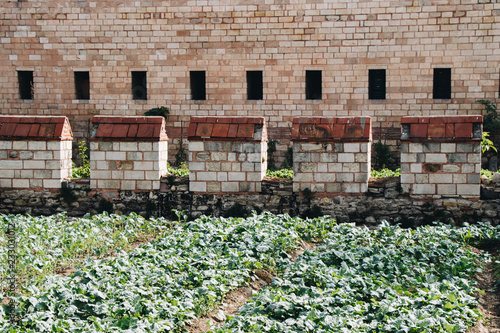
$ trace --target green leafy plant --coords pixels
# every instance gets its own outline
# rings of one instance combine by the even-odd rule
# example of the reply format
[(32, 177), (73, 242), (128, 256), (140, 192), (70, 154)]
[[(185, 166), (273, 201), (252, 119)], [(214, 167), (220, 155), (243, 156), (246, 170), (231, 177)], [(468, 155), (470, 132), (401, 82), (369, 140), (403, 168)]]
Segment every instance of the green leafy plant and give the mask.
[(485, 107), (486, 113), (483, 118), (483, 130), (487, 132), (492, 132), (496, 131), (500, 129), (500, 115), (497, 110), (497, 107), (495, 103), (489, 100), (477, 100), (476, 102), (481, 104)]
[(267, 155), (268, 160), (267, 162), (267, 166), (268, 170), (276, 170), (276, 162), (274, 156), (274, 155), (277, 150), (277, 146), (278, 140), (274, 140), (274, 139), (268, 141)]
[(72, 178), (90, 178), (90, 164), (88, 152), (88, 147), (86, 142), (84, 141), (80, 141), (78, 145), (78, 155), (80, 159), (80, 166), (78, 167), (77, 168), (73, 162), (72, 174)]
[(374, 169), (378, 170), (386, 168), (389, 164), (392, 155), (388, 146), (384, 144), (379, 140), (378, 142), (373, 143), (372, 148), (373, 146), (374, 158), (375, 162), (374, 165)]
[(481, 173), (480, 171), (481, 176), (485, 176), (489, 179), (491, 180), (493, 176), (493, 172), (489, 170), (485, 169), (481, 169)]
[(180, 164), (181, 165), (177, 168), (174, 168), (167, 163), (167, 170), (169, 174), (178, 176), (183, 177), (188, 177), (189, 175), (189, 169), (188, 165), (184, 162)]
[(482, 134), (481, 149), (483, 154), (491, 150), (493, 150), (496, 152), (498, 152), (494, 144), (489, 138), (489, 132), (484, 132), (484, 130)]
[(266, 176), (272, 178), (293, 178), (293, 169), (287, 169), (273, 170), (269, 170), (269, 168), (266, 172)]
[(292, 169), (293, 167), (293, 148), (291, 147), (289, 147), (285, 153), (284, 158), (284, 160), (281, 166), (282, 169)]
[(169, 108), (164, 106), (159, 107), (153, 108), (144, 113), (145, 116), (160, 116), (164, 117), (166, 121), (168, 120), (168, 116), (170, 113)]
[(397, 177), (401, 176), (401, 169), (399, 168), (395, 170), (391, 170), (387, 168), (383, 168), (385, 169), (378, 170), (372, 169), (370, 173), (370, 176), (375, 178), (390, 177)]

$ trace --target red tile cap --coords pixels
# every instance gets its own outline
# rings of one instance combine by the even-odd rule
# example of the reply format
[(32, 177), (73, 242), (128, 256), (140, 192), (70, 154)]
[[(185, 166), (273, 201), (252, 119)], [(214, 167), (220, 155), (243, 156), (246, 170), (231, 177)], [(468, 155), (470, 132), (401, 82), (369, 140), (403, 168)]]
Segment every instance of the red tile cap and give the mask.
[(72, 140), (73, 138), (71, 127), (68, 119), (64, 116), (18, 116), (0, 115), (0, 139), (5, 140), (51, 140)]
[(118, 141), (160, 141), (169, 140), (166, 131), (166, 123), (164, 118), (160, 116), (143, 117), (139, 116), (94, 116), (92, 119), (94, 126), (93, 134), (91, 140)]
[(344, 140), (353, 141), (367, 141), (371, 140), (371, 117), (299, 117), (293, 119), (292, 126), (292, 141), (339, 141)]
[(264, 117), (191, 117), (191, 119), (188, 131), (188, 136), (190, 140), (237, 141), (267, 141), (267, 130)]

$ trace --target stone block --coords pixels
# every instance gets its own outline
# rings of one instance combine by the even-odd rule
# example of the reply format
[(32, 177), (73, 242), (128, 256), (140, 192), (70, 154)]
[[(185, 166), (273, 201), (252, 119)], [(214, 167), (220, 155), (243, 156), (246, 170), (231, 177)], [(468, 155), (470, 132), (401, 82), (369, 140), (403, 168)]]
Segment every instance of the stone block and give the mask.
[[(126, 160), (131, 161), (142, 161), (143, 159), (143, 153), (141, 152), (136, 151), (130, 152), (126, 152)], [(147, 152), (145, 153), (144, 154), (144, 160), (154, 160), (154, 158), (152, 159), (148, 159), (146, 158), (146, 154), (152, 154), (151, 152)], [(157, 154), (155, 154), (156, 160), (158, 160), (158, 158)]]
[[(153, 143), (151, 142), (138, 142), (138, 151), (143, 152), (148, 152), (153, 151)], [(163, 150), (168, 149), (168, 144), (167, 142), (160, 142), (160, 145), (164, 145), (162, 147), (158, 147), (160, 151)], [(158, 151), (156, 148), (155, 151)], [(166, 143), (167, 145), (165, 145)]]
[(467, 182), (467, 175), (465, 174), (453, 174), (453, 183), (458, 184), (466, 184)]
[(412, 153), (422, 153), (423, 151), (423, 145), (420, 143), (410, 143), (409, 146), (409, 152)]
[[(425, 162), (428, 163), (447, 163), (448, 161), (446, 154), (436, 153), (427, 153), (425, 157)], [(449, 161), (452, 163), (454, 162)]]
[(29, 180), (30, 184), (30, 188), (43, 188), (43, 179), (31, 179)]
[(298, 162), (310, 162), (310, 155), (309, 153), (305, 153), (299, 152), (300, 153), (295, 153), (293, 157), (294, 163), (294, 164)]
[(246, 175), (246, 180), (250, 182), (258, 182), (262, 181), (262, 174), (259, 172), (247, 172)]
[(345, 183), (343, 184), (342, 185), (342, 192), (345, 193), (361, 193), (360, 184), (356, 183)]
[(152, 181), (159, 180), (160, 178), (160, 173), (157, 171), (145, 171), (145, 179), (148, 180)]
[(342, 172), (342, 163), (328, 163), (328, 172), (339, 173), (337, 172)]
[(352, 173), (339, 173), (336, 175), (337, 181), (338, 182), (342, 183), (349, 182), (353, 182), (354, 180), (354, 174)]
[(94, 150), (107, 151), (120, 150), (119, 143), (116, 143), (103, 141), (98, 143), (98, 148), (91, 149)]
[(147, 161), (149, 162), (139, 161), (134, 161), (133, 164), (134, 164), (133, 169), (136, 170), (143, 170), (147, 171), (156, 170), (152, 167), (154, 166), (153, 162)]
[(409, 151), (409, 143), (405, 142), (404, 142), (402, 143), (401, 144), (401, 153), (408, 153)]
[(47, 142), (45, 141), (28, 141), (28, 150), (40, 150), (45, 151), (47, 148)]
[(338, 162), (343, 163), (348, 163), (355, 162), (355, 157), (354, 153), (339, 153), (338, 156)]
[(259, 153), (249, 153), (248, 155), (247, 153), (247, 158), (248, 162), (258, 163), (262, 162), (262, 155)]
[(438, 184), (437, 187), (437, 194), (440, 195), (456, 195), (456, 185), (452, 184)]
[(133, 191), (137, 189), (136, 185), (136, 181), (130, 180), (125, 180), (121, 181), (121, 189), (124, 190), (128, 190)]
[(470, 163), (480, 163), (481, 161), (481, 154), (473, 153), (469, 154), (468, 153), (468, 157), (467, 162)]
[(480, 186), (479, 184), (475, 185), (467, 184), (469, 185), (462, 184), (458, 184), (457, 187), (457, 194), (459, 195), (468, 196), (479, 197), (480, 195)]
[(246, 179), (246, 173), (244, 172), (228, 172), (228, 181), (245, 181)]
[(59, 179), (43, 179), (43, 187), (46, 188), (50, 188), (57, 189), (61, 188), (61, 180)]
[(111, 179), (120, 180), (122, 180), (124, 177), (124, 172), (119, 170), (112, 170), (111, 173)]
[[(21, 162), (23, 164), (23, 168), (26, 169), (46, 169), (46, 162), (43, 160), (24, 160), (22, 161), (18, 161)], [(1, 163), (0, 164), (3, 164), (11, 161), (5, 161)]]
[(116, 169), (115, 162), (116, 161), (107, 162), (109, 161), (98, 161), (100, 160), (96, 161), (95, 160), (94, 167), (91, 167), (91, 169), (104, 170), (112, 169)]
[(467, 162), (467, 154), (464, 154), (452, 153), (448, 155), (448, 162), (451, 163), (463, 163)]
[(360, 144), (358, 143), (344, 143), (344, 152), (347, 153), (357, 153), (361, 151), (360, 148)]
[(210, 152), (222, 152), (223, 150), (223, 143), (221, 142), (206, 141), (208, 142), (204, 142), (204, 150)]
[(325, 189), (327, 193), (340, 193), (341, 191), (341, 184), (339, 183), (329, 183), (327, 184), (326, 185), (326, 189)]
[(201, 171), (205, 170), (205, 163), (203, 162), (189, 162), (189, 170), (194, 171)]
[[(144, 171), (133, 171), (125, 170), (124, 173), (124, 179), (129, 180), (143, 180), (145, 179), (145, 175)], [(91, 174), (91, 178), (93, 178), (92, 176)]]
[(417, 156), (416, 154), (412, 154), (402, 153), (401, 156), (401, 163), (416, 163), (417, 161)]
[(362, 163), (368, 162), (368, 154), (364, 153), (358, 153), (356, 154), (355, 155), (355, 162)]
[(217, 175), (217, 181), (222, 182), (224, 182), (228, 180), (228, 173), (226, 172), (218, 172)]
[(152, 181), (137, 181), (136, 184), (137, 190), (149, 191), (153, 190)]
[(34, 154), (33, 159), (38, 160), (52, 160), (54, 157), (52, 151), (35, 151)]
[[(138, 151), (138, 142), (120, 142), (120, 149), (118, 150), (126, 152), (127, 151)], [(139, 185), (138, 186), (139, 188)]]
[[(0, 140), (0, 150), (9, 150), (13, 149), (13, 141), (6, 141)], [(27, 149), (27, 144), (26, 147), (20, 148), (14, 148), (15, 149)]]
[(232, 163), (229, 163), (221, 162), (221, 171), (231, 171), (232, 169)]
[(436, 185), (434, 184), (414, 184), (412, 194), (417, 195), (435, 195), (436, 193)]
[(205, 182), (196, 182), (190, 181), (189, 184), (189, 190), (193, 192), (207, 192), (207, 183)]
[(242, 192), (256, 192), (255, 185), (255, 183), (253, 182), (241, 182), (239, 191)]
[(449, 184), (453, 183), (453, 175), (451, 174), (429, 174), (429, 183), (438, 184)]
[(300, 164), (299, 168), (300, 172), (306, 173), (311, 172), (315, 172), (317, 167), (317, 163), (300, 163)]
[(311, 184), (311, 191), (314, 193), (321, 193), (325, 192), (325, 184), (319, 183), (315, 183)]
[(320, 158), (320, 162), (337, 162), (337, 153), (321, 153), (319, 154)]
[(0, 178), (0, 188), (10, 188), (14, 187), (12, 185), (12, 179), (6, 179)]
[[(30, 160), (34, 158), (34, 153), (31, 151), (19, 151), (19, 159), (24, 160)], [(1, 157), (2, 152), (0, 150), (0, 159), (2, 159), (2, 155)]]
[(33, 174), (33, 178), (44, 178), (42, 179), (52, 178), (52, 172), (49, 170), (34, 170)]
[(371, 143), (360, 143), (360, 152), (363, 153), (370, 153), (371, 151)]
[(317, 172), (320, 173), (324, 173), (328, 172), (328, 163), (318, 163), (317, 166)]
[(429, 183), (429, 175), (427, 174), (415, 174), (415, 183), (418, 184), (425, 184)]
[[(26, 179), (29, 178), (34, 178), (34, 170), (20, 170), (20, 178)], [(46, 171), (44, 170), (35, 170), (38, 171)], [(36, 177), (39, 178), (47, 178), (45, 177)], [(12, 174), (12, 178), (14, 178), (13, 172)], [(50, 174), (50, 169), (49, 172)], [(50, 179), (50, 176), (49, 177)]]
[(12, 187), (15, 188), (29, 188), (30, 186), (30, 184), (29, 179), (12, 179)]
[(198, 172), (197, 175), (197, 180), (202, 181), (216, 181), (217, 179), (217, 173), (215, 172)]
[(439, 143), (433, 143), (425, 142), (427, 143), (423, 143), (423, 152), (426, 153), (441, 153), (441, 144)]
[(322, 151), (323, 149), (323, 144), (321, 143), (302, 143), (300, 149), (301, 151), (305, 152), (318, 151)]
[(239, 182), (225, 182), (223, 183), (222, 184), (222, 192), (239, 192)]
[(101, 160), (105, 160), (106, 158), (105, 152), (97, 151), (92, 151), (90, 155), (90, 159), (94, 161)]
[(475, 173), (475, 165), (473, 164), (462, 164), (461, 169), (462, 169), (462, 173), (466, 174), (470, 174)]
[(473, 143), (457, 143), (457, 152), (462, 152), (466, 153), (474, 151), (473, 150)]
[(349, 172), (353, 173), (360, 172), (360, 164), (358, 163), (344, 163), (342, 167), (342, 172), (346, 173)]
[(221, 191), (221, 183), (219, 182), (208, 182), (207, 185), (207, 192), (212, 193), (220, 193)]
[(206, 162), (206, 171), (220, 171), (221, 167), (221, 163), (219, 162)]
[(415, 175), (413, 174), (401, 174), (401, 183), (404, 184), (411, 184), (415, 183)]
[(411, 164), (410, 165), (410, 172), (413, 173), (422, 173), (422, 164), (420, 163), (413, 163)]
[(91, 170), (91, 178), (98, 179), (112, 179), (112, 175), (110, 170)]
[(241, 170), (241, 164), (239, 163), (232, 163), (231, 166), (231, 171), (236, 172), (240, 172)]
[(241, 170), (247, 172), (251, 172), (255, 171), (255, 163), (242, 163), (241, 166)]
[(227, 161), (227, 152), (211, 152), (211, 160), (216, 161)]
[(368, 173), (355, 173), (354, 177), (354, 181), (359, 183), (363, 183), (368, 182), (369, 178), (370, 177)]
[(105, 154), (106, 158), (104, 159), (109, 160), (116, 160), (114, 161), (121, 160), (126, 160), (126, 152), (120, 151), (107, 151)]
[(259, 152), (260, 154), (260, 144), (248, 143), (243, 143), (243, 152), (248, 153), (254, 153)]
[(444, 164), (442, 167), (443, 174), (444, 173), (455, 173), (460, 172), (460, 166), (455, 164)]
[(228, 152), (227, 159), (227, 161), (232, 161), (230, 162), (236, 161), (237, 157), (237, 154), (233, 152)]
[(467, 183), (470, 184), (480, 184), (481, 182), (481, 175), (479, 174), (468, 174), (467, 177)]
[(335, 174), (333, 173), (315, 173), (314, 176), (314, 180), (317, 182), (324, 182), (326, 183), (335, 182)]
[(295, 182), (312, 182), (314, 178), (313, 179), (314, 174), (312, 173), (294, 173), (293, 180)]

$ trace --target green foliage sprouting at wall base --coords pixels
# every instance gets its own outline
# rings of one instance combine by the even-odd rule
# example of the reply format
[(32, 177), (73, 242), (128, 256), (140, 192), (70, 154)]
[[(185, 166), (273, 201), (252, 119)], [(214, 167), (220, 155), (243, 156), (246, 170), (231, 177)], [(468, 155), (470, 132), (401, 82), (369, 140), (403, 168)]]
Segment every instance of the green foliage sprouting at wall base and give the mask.
[(72, 178), (90, 178), (90, 164), (88, 152), (88, 147), (86, 142), (85, 141), (81, 141), (78, 145), (78, 149), (79, 151), (78, 155), (80, 159), (81, 163), (80, 162), (80, 167), (76, 167), (73, 162), (72, 174)]

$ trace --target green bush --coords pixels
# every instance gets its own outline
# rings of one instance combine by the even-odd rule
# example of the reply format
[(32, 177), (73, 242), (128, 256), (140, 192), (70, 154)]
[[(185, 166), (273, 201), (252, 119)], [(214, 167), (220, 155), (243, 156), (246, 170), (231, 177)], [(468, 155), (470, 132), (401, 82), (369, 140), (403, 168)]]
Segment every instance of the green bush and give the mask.
[(269, 168), (266, 172), (266, 176), (272, 178), (293, 178), (293, 169), (287, 169), (273, 170), (269, 170)]
[(78, 146), (79, 153), (78, 154), (80, 158), (81, 162), (80, 167), (76, 167), (74, 163), (73, 162), (72, 174), (72, 178), (90, 178), (90, 163), (89, 159), (87, 143), (85, 141), (81, 141)]
[(178, 168), (176, 169), (171, 166), (167, 162), (167, 169), (168, 173), (172, 175), (176, 175), (182, 177), (188, 177), (189, 175), (189, 168), (185, 162), (182, 162)]
[(375, 159), (374, 167), (377, 171), (378, 170), (386, 168), (389, 164), (392, 155), (388, 146), (384, 144), (379, 140), (379, 141), (373, 144), (374, 159)]
[(401, 174), (401, 169), (399, 168), (395, 170), (394, 171), (386, 168), (380, 170), (376, 170), (372, 169), (370, 175), (370, 176), (375, 178), (390, 177), (399, 177)]

